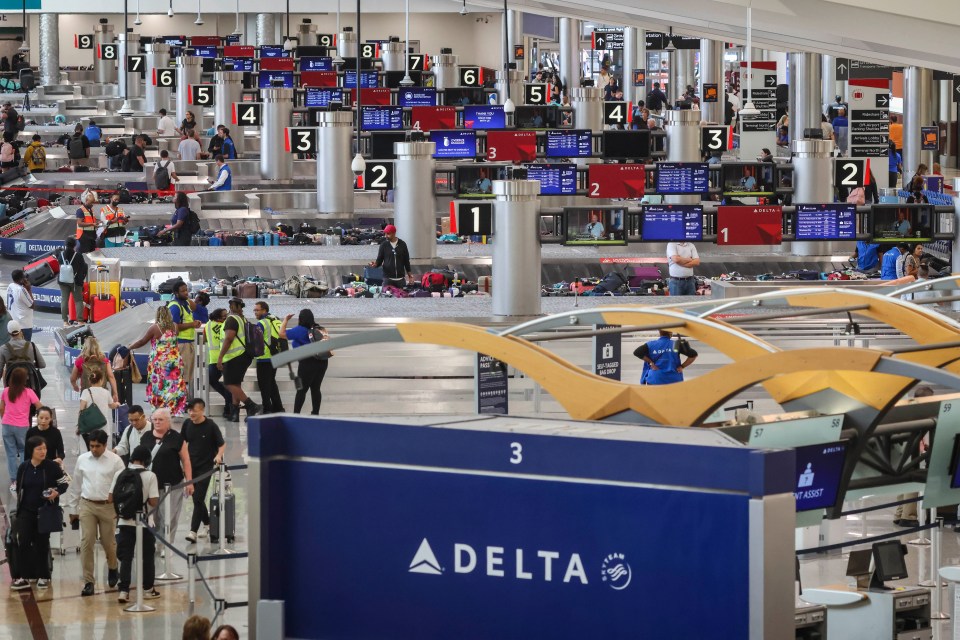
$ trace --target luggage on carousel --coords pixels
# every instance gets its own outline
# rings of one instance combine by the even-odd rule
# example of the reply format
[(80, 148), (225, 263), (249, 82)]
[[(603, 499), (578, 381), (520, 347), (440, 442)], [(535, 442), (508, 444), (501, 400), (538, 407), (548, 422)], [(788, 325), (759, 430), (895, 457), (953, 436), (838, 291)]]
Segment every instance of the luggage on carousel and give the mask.
[(57, 272), (60, 268), (55, 257), (51, 256), (47, 258), (28, 265), (24, 268), (24, 273), (32, 286), (40, 286), (54, 279), (56, 274), (54, 269), (50, 261), (58, 265)]

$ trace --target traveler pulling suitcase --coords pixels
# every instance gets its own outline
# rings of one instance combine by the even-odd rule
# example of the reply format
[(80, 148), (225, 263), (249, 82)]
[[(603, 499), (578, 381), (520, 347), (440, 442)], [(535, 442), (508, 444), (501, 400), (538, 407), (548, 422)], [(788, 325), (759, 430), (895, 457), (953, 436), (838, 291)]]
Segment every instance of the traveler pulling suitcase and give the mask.
[(109, 273), (108, 269), (104, 267), (98, 267), (96, 273), (96, 289), (98, 293), (91, 296), (91, 321), (95, 323), (113, 315), (117, 312), (117, 298), (113, 293), (109, 293), (108, 279)]
[[(210, 518), (209, 533), (209, 538), (212, 543), (218, 543), (220, 532), (220, 518), (219, 497), (216, 491), (218, 484), (217, 476), (214, 475), (213, 479), (214, 492), (211, 497), (210, 502), (209, 514)], [(235, 496), (229, 488), (225, 491), (225, 537), (228, 542), (233, 543), (235, 539), (236, 523), (236, 507)]]

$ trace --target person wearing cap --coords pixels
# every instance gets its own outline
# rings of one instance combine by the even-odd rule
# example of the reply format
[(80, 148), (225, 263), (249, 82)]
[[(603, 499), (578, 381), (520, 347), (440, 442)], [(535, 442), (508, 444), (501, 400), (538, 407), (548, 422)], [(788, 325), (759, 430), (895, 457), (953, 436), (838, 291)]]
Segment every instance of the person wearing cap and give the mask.
[(391, 224), (384, 227), (385, 240), (380, 244), (377, 259), (368, 265), (374, 267), (382, 267), (384, 274), (383, 286), (391, 285), (402, 288), (406, 282), (414, 283), (414, 279), (411, 269), (409, 251), (405, 242), (397, 237), (397, 228)]
[(79, 242), (79, 250), (80, 254), (92, 252), (96, 249), (97, 237), (97, 220), (93, 212), (93, 207), (98, 201), (98, 196), (95, 191), (87, 190), (82, 195), (82, 203), (76, 212), (77, 226), (76, 233), (76, 237)]
[(235, 297), (229, 300), (230, 313), (223, 325), (223, 340), (217, 362), (217, 368), (223, 372), (223, 382), (232, 397), (232, 408), (227, 420), (239, 423), (240, 405), (244, 405), (248, 417), (255, 415), (263, 408), (246, 395), (241, 386), (245, 375), (253, 360), (246, 352), (246, 321), (243, 315), (244, 301)]

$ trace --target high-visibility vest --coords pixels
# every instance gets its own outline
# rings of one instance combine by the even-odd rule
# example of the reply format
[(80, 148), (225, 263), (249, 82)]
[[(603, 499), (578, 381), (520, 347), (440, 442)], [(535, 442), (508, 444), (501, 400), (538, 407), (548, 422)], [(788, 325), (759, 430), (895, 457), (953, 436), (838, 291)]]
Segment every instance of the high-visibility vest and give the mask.
[(211, 321), (206, 324), (204, 332), (208, 351), (208, 364), (216, 364), (222, 346), (224, 329), (222, 323)]
[[(237, 321), (238, 325), (236, 336), (230, 346), (230, 350), (223, 354), (222, 360), (225, 363), (244, 354), (246, 349), (246, 341), (245, 330), (246, 320), (241, 316), (231, 314), (228, 318), (232, 317)], [(224, 324), (224, 342), (226, 337)]]
[[(177, 300), (169, 302), (168, 307), (175, 305), (181, 308), (181, 318), (180, 323), (193, 323), (194, 319), (189, 304), (183, 304)], [(189, 328), (179, 331), (177, 335), (178, 341), (184, 342), (194, 342), (196, 339), (196, 330), (192, 325)]]
[[(96, 224), (96, 220), (91, 211), (85, 206), (81, 204), (80, 210), (82, 210), (84, 214), (82, 221), (85, 224)], [(95, 228), (91, 229), (81, 227), (79, 222), (76, 231), (76, 238), (80, 239), (84, 232), (91, 233), (95, 233)]]

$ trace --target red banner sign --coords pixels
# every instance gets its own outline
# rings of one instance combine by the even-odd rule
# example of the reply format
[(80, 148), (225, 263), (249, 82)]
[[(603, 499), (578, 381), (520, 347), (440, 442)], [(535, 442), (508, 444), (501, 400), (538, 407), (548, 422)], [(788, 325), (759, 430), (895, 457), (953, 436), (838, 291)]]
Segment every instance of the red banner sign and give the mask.
[(717, 212), (717, 245), (779, 245), (782, 241), (782, 208), (778, 206), (719, 206)]

